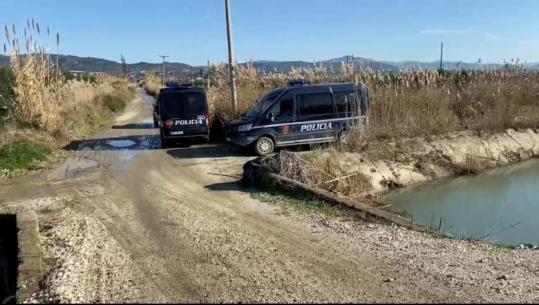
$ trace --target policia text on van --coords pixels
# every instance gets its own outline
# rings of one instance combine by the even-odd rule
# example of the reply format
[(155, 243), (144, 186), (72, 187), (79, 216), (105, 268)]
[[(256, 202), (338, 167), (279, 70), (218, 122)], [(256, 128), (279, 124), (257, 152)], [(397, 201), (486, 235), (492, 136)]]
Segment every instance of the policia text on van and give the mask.
[(365, 121), (369, 103), (367, 90), (364, 86), (351, 83), (333, 84), (307, 85), (305, 81), (291, 82), (288, 87), (280, 88), (268, 92), (241, 118), (231, 122), (227, 125), (226, 134), (227, 141), (241, 146), (253, 145), (255, 152), (260, 155), (265, 155), (274, 151), (275, 147), (304, 144), (320, 143), (334, 141), (351, 126), (357, 125), (360, 121)]

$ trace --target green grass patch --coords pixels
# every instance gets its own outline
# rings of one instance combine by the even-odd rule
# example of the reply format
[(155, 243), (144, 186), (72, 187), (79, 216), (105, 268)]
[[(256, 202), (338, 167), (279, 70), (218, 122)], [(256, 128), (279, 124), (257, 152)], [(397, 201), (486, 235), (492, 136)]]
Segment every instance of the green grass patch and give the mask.
[(0, 171), (6, 171), (8, 172), (18, 170), (35, 169), (40, 162), (46, 160), (51, 151), (51, 149), (43, 145), (24, 141), (17, 141), (0, 147)]
[(355, 211), (338, 205), (329, 203), (306, 194), (294, 193), (285, 190), (281, 191), (256, 192), (251, 194), (252, 197), (256, 199), (279, 207), (282, 215), (290, 215), (294, 213), (305, 215), (320, 215), (332, 218), (336, 218), (347, 221), (350, 221), (356, 218)]

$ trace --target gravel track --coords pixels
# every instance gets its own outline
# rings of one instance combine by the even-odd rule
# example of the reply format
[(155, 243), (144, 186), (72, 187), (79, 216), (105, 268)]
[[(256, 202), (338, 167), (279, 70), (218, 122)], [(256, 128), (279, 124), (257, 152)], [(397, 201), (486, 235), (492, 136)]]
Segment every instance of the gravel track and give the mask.
[(23, 205), (38, 211), (47, 274), (43, 289), (27, 302), (492, 302), (539, 302), (539, 252), (528, 250), (513, 251), (479, 243), (436, 238), (390, 225), (375, 224), (312, 213), (280, 213), (281, 206), (261, 201), (239, 187), (235, 177), (241, 174), (241, 167), (250, 158), (216, 145), (205, 145), (165, 150), (158, 149), (158, 132), (150, 127), (152, 98), (141, 93), (111, 129), (91, 140), (77, 143), (71, 158), (58, 168), (38, 176), (17, 178), (0, 187), (0, 207)]

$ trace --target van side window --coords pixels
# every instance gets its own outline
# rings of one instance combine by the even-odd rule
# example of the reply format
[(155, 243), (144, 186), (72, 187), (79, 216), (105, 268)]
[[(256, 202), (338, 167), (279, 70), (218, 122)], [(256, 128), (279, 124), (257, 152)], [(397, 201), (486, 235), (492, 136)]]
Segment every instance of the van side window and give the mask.
[[(341, 92), (334, 92), (334, 96), (336, 107), (337, 116), (340, 117), (352, 116), (353, 115), (354, 101), (355, 97), (352, 91), (343, 91)], [(347, 114), (348, 111), (348, 116)]]
[[(292, 121), (294, 110), (294, 101), (293, 96), (284, 96), (280, 101), (273, 105), (268, 114), (270, 113), (273, 114), (274, 119), (273, 123), (284, 123)], [(269, 115), (268, 118), (269, 120)]]
[(299, 112), (301, 120), (312, 120), (327, 119), (333, 117), (333, 102), (332, 97), (330, 93), (317, 93), (313, 94), (305, 94), (297, 96), (299, 108)]

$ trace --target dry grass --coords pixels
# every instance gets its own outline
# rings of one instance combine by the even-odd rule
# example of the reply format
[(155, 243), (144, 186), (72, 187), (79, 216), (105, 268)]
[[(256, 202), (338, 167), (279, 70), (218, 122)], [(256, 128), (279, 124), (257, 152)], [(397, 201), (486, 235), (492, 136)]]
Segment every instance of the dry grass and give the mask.
[(328, 70), (322, 66), (312, 69), (305, 69), (301, 70), (295, 69), (288, 74), (278, 73), (262, 73), (257, 71), (252, 64), (237, 67), (236, 72), (237, 82), (238, 110), (234, 113), (232, 109), (230, 100), (229, 79), (226, 64), (216, 64), (212, 66), (210, 74), (212, 87), (207, 88), (207, 93), (211, 112), (214, 118), (229, 120), (238, 116), (245, 111), (260, 98), (263, 93), (274, 88), (285, 86), (288, 81), (300, 78), (306, 78), (314, 83), (318, 83), (326, 81), (330, 79)]
[(32, 22), (32, 26), (24, 28), (25, 54), (22, 53), (15, 25), (10, 29), (5, 27), (5, 39), (11, 42), (11, 70), (14, 77), (14, 90), (15, 96), (9, 107), (10, 113), (18, 125), (35, 128), (46, 132), (57, 138), (71, 139), (86, 134), (91, 130), (110, 116), (112, 112), (118, 111), (123, 107), (116, 107), (122, 102), (118, 102), (111, 106), (107, 101), (112, 95), (115, 100), (127, 101), (133, 93), (128, 88), (128, 81), (110, 76), (97, 76), (94, 83), (80, 80), (66, 80), (63, 74), (57, 72), (45, 45), (38, 45), (44, 40), (39, 40), (40, 34), (38, 23)]
[(158, 73), (147, 73), (145, 79), (145, 90), (150, 94), (154, 96), (158, 96), (156, 95), (158, 94), (160, 89), (163, 88), (161, 78), (156, 74)]
[(439, 72), (426, 70), (404, 71), (392, 74), (359, 69), (343, 62), (340, 72), (332, 73), (322, 66), (318, 66), (313, 69), (295, 69), (288, 74), (259, 72), (250, 65), (238, 67), (237, 74), (239, 108), (237, 113), (233, 113), (230, 102), (229, 86), (226, 65), (214, 65), (211, 72), (211, 87), (207, 89), (211, 110), (215, 117), (227, 120), (236, 117), (250, 106), (266, 91), (286, 84), (289, 80), (303, 78), (313, 83), (358, 81), (368, 86), (371, 101), (369, 134), (367, 138), (355, 142), (353, 149), (358, 150), (365, 144), (365, 140), (381, 140), (433, 135), (459, 130), (471, 129), (489, 132), (494, 132), (510, 128), (539, 128), (539, 72), (526, 70), (514, 65), (504, 70)]
[(365, 200), (372, 190), (372, 186), (369, 180), (363, 173), (357, 172), (350, 172), (343, 161), (343, 154), (335, 149), (328, 150), (317, 150), (301, 157), (295, 154), (283, 151), (279, 154), (280, 166), (279, 173), (289, 178), (341, 195), (358, 198)]
[[(19, 37), (15, 27), (4, 27), (5, 37), (11, 49), (11, 64), (7, 74), (1, 79), (10, 79), (10, 88), (2, 88), (1, 93), (9, 92), (9, 96), (0, 98), (2, 111), (6, 110), (8, 114), (0, 113), (0, 119), (4, 127), (0, 132), (0, 148), (3, 153), (0, 159), (4, 171), (1, 175), (6, 176), (6, 170), (23, 169), (32, 164), (31, 156), (36, 154), (30, 153), (27, 162), (14, 162), (20, 159), (14, 156), (25, 152), (50, 152), (50, 148), (54, 148), (66, 143), (67, 141), (84, 137), (96, 131), (112, 118), (115, 112), (122, 110), (126, 103), (135, 93), (126, 80), (110, 76), (98, 76), (89, 81), (72, 79), (68, 80), (56, 69), (47, 51), (46, 38), (41, 37), (39, 23), (32, 21), (23, 31), (25, 37)], [(26, 52), (22, 53), (19, 41), (24, 41)], [(57, 47), (59, 43), (59, 33), (56, 37)], [(37, 138), (30, 135), (40, 135)], [(48, 148), (42, 151), (42, 147)]]

